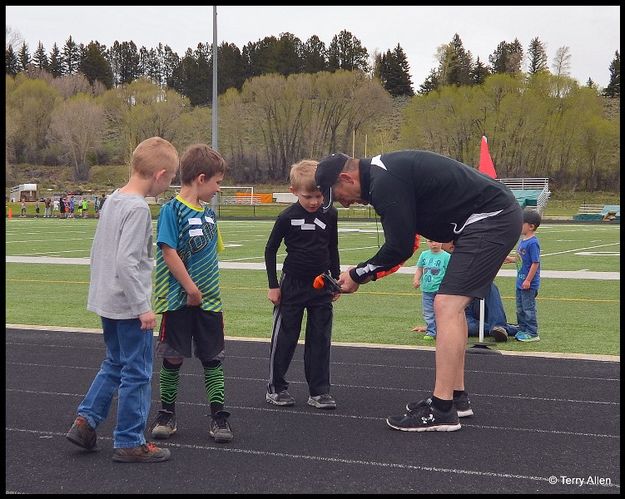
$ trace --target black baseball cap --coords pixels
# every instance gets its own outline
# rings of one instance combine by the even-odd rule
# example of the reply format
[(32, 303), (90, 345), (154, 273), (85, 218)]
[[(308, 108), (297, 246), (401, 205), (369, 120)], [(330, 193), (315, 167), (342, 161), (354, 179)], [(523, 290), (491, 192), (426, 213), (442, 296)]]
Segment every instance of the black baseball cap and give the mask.
[(325, 213), (332, 205), (333, 201), (332, 194), (332, 187), (336, 182), (345, 164), (350, 157), (342, 153), (334, 153), (322, 159), (318, 164), (315, 175), (315, 179), (317, 187), (323, 195), (324, 199), (323, 207), (322, 208)]

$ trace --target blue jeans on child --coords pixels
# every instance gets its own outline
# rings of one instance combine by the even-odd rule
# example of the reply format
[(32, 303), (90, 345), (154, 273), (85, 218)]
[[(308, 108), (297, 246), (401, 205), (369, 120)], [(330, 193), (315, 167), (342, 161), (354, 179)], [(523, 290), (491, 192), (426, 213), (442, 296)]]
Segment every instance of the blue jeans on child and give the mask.
[(423, 316), (426, 323), (426, 333), (432, 336), (436, 336), (436, 326), (434, 310), (434, 299), (438, 292), (422, 292), (422, 300)]
[(90, 426), (94, 429), (107, 418), (114, 394), (118, 391), (117, 414), (117, 422), (113, 437), (114, 448), (130, 448), (140, 446), (146, 442), (144, 434), (151, 403), (151, 381), (153, 365), (153, 356), (154, 340), (152, 330), (140, 330), (140, 319), (110, 319), (102, 317), (103, 335), (106, 348), (106, 356), (85, 397), (77, 409), (77, 414), (86, 418)]
[(520, 331), (523, 331), (533, 336), (538, 335), (538, 329), (536, 307), (536, 303), (535, 299), (538, 293), (538, 290), (530, 289), (524, 290), (516, 288), (516, 310), (518, 327)]

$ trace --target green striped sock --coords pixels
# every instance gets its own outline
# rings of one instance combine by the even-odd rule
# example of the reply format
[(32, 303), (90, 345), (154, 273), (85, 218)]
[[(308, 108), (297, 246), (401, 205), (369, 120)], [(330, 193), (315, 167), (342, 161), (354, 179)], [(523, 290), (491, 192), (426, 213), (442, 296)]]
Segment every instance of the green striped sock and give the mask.
[(225, 391), (224, 380), (223, 365), (218, 366), (213, 368), (209, 367), (204, 367), (204, 381), (207, 398), (210, 404), (212, 414), (224, 409), (224, 395)]
[(163, 409), (174, 411), (174, 407), (177, 396), (178, 385), (180, 377), (180, 366), (173, 369), (162, 366), (160, 372), (159, 381), (160, 379), (160, 395)]

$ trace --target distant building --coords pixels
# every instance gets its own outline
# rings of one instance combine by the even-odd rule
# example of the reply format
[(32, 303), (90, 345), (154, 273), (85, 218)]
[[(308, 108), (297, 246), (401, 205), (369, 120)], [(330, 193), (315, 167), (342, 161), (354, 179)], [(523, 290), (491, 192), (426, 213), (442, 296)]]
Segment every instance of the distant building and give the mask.
[(10, 193), (10, 202), (32, 201), (36, 201), (38, 198), (38, 184), (32, 183), (22, 184), (12, 187)]

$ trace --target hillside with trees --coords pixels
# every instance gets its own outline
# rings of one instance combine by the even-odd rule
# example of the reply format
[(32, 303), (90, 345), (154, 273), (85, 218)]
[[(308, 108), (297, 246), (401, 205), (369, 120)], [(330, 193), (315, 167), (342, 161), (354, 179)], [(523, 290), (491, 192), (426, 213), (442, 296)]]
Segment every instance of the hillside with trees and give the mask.
[[(474, 58), (457, 34), (437, 50), (437, 64), (415, 94), (405, 53), (400, 45), (372, 56), (354, 35), (342, 30), (327, 47), (316, 35), (303, 42), (290, 33), (266, 37), (241, 48), (225, 42), (218, 47), (219, 88), (219, 148), (229, 164), (228, 178), (237, 183), (285, 183), (290, 164), (305, 157), (318, 158), (336, 150), (367, 157), (400, 148), (426, 148), (476, 166), (481, 135), (487, 135), (498, 175), (548, 177), (561, 190), (620, 190), (620, 58), (618, 50), (610, 66), (610, 85), (600, 90), (590, 79), (584, 87), (568, 76), (570, 50), (560, 46), (549, 70), (545, 47), (537, 36), (532, 40), (526, 54), (518, 40), (497, 44), (487, 63)], [(6, 180), (9, 185), (22, 178), (27, 165), (44, 165), (71, 173), (57, 176), (69, 182), (90, 182), (92, 167), (125, 165), (138, 142), (152, 135), (163, 136), (181, 150), (193, 142), (211, 143), (212, 54), (210, 44), (200, 43), (180, 57), (167, 46), (137, 48), (133, 41), (116, 42), (109, 48), (93, 40), (86, 47), (69, 38), (61, 48), (55, 44), (49, 54), (40, 42), (32, 56), (26, 44), (7, 43), (6, 54)], [(527, 61), (528, 72), (522, 72), (523, 61)]]

